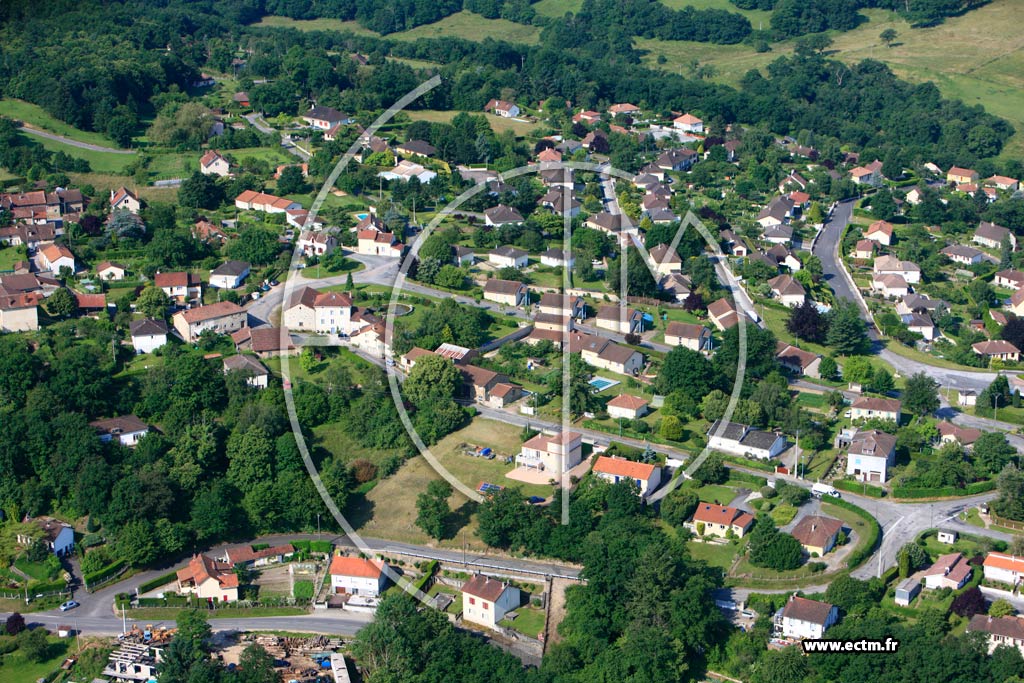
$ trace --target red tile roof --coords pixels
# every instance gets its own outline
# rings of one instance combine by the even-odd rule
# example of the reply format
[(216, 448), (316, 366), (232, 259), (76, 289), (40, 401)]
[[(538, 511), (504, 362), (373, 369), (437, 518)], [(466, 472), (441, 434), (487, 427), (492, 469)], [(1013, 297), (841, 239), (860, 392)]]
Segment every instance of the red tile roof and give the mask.
[(630, 478), (637, 480), (648, 481), (653, 475), (656, 468), (655, 465), (631, 461), (623, 458), (603, 456), (599, 456), (593, 467), (594, 473), (601, 473)]

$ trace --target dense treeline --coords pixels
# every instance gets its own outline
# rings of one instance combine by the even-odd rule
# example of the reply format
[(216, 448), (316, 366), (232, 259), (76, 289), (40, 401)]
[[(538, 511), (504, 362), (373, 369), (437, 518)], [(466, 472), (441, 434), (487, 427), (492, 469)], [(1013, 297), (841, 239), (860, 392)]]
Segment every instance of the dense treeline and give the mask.
[(970, 10), (987, 4), (988, 0), (730, 0), (739, 9), (773, 11), (770, 24), (777, 37), (784, 38), (831, 30), (845, 31), (856, 27), (866, 19), (858, 11), (867, 8), (881, 8), (897, 12), (914, 26), (928, 26), (940, 23), (946, 18), (962, 14)]

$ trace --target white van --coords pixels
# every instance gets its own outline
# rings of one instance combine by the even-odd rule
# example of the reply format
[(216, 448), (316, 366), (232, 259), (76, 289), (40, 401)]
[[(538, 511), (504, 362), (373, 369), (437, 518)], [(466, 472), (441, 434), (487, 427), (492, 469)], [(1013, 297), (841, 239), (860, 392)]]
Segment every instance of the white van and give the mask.
[(841, 496), (838, 490), (829, 485), (820, 483), (815, 483), (811, 490), (813, 495), (818, 498), (825, 496), (830, 496), (840, 498)]

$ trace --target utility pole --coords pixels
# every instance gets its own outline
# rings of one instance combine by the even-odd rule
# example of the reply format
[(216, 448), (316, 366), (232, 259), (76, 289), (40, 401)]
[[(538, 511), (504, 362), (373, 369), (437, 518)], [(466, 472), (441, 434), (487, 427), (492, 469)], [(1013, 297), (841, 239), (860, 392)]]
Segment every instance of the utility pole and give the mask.
[(319, 512), (317, 515), (318, 539), (319, 541), (321, 538), (321, 533), (320, 520), (321, 516)]

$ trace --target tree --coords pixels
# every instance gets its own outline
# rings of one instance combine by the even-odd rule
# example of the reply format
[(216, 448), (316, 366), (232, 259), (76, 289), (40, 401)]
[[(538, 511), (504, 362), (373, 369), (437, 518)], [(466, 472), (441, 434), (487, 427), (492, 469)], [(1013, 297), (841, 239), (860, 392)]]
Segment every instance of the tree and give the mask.
[(864, 322), (861, 318), (856, 304), (846, 301), (840, 301), (830, 312), (827, 316), (828, 328), (826, 336), (826, 344), (842, 355), (855, 355), (863, 352), (867, 342), (866, 327)]
[(26, 628), (25, 619), (20, 613), (14, 611), (7, 619), (5, 623), (5, 632), (12, 637), (17, 635)]
[(787, 330), (795, 336), (802, 340), (817, 343), (822, 342), (825, 338), (828, 328), (826, 321), (819, 311), (814, 302), (806, 298), (803, 303), (791, 309), (786, 325)]
[(955, 598), (951, 604), (950, 609), (953, 613), (963, 617), (969, 618), (977, 614), (983, 614), (986, 610), (986, 602), (984, 596), (978, 587), (976, 586), (970, 588)]
[(971, 457), (978, 469), (983, 473), (994, 475), (1002, 470), (1006, 465), (1017, 457), (1016, 449), (1010, 444), (1001, 432), (986, 432), (981, 434), (975, 442), (971, 450)]
[(149, 565), (159, 556), (160, 549), (157, 542), (154, 525), (145, 519), (134, 519), (118, 529), (115, 545), (119, 556), (124, 559), (133, 567), (141, 567)]
[(153, 287), (147, 287), (141, 293), (135, 303), (136, 310), (142, 313), (147, 317), (154, 318), (159, 320), (164, 318), (170, 305), (170, 300), (166, 293), (161, 288)]
[(1007, 616), (1011, 616), (1016, 614), (1016, 610), (1012, 603), (1007, 600), (1001, 598), (994, 601), (989, 608), (988, 615), (997, 618)]
[(266, 229), (251, 227), (242, 232), (238, 239), (229, 244), (228, 253), (232, 258), (257, 265), (266, 265), (272, 263), (281, 251), (281, 247), (276, 234)]
[(480, 505), (478, 514), (479, 536), (488, 546), (505, 549), (516, 548), (522, 544), (522, 530), (528, 526), (528, 520), (535, 508), (524, 504), (522, 493), (517, 488), (507, 487), (492, 495)]
[(308, 186), (302, 172), (302, 168), (296, 165), (287, 165), (281, 172), (277, 181), (277, 192), (281, 195), (302, 194), (309, 191)]
[(62, 318), (67, 318), (74, 314), (78, 308), (77, 300), (73, 294), (66, 288), (62, 287), (53, 292), (53, 294), (45, 300), (46, 308), (51, 315)]
[(914, 571), (926, 565), (930, 561), (927, 553), (923, 547), (915, 543), (909, 543), (901, 547), (897, 554), (897, 558), (900, 576), (904, 578), (908, 576)]
[(425, 407), (429, 402), (441, 399), (452, 399), (462, 382), (461, 374), (458, 368), (448, 359), (438, 355), (431, 355), (420, 358), (410, 372), (408, 378), (403, 385), (403, 393), (415, 405)]
[(779, 650), (765, 652), (755, 664), (750, 677), (751, 683), (801, 683), (806, 680), (809, 670), (808, 659), (795, 647), (789, 647)]
[(787, 534), (780, 533), (769, 516), (763, 513), (758, 515), (754, 528), (750, 535), (749, 552), (750, 563), (756, 566), (770, 568), (779, 571), (793, 569), (799, 566), (802, 560), (802, 546), (795, 538)]
[(819, 374), (823, 380), (834, 380), (838, 378), (839, 373), (839, 369), (835, 359), (830, 356), (823, 356), (819, 365)]
[(432, 538), (440, 540), (444, 537), (447, 520), (451, 512), (448, 502), (453, 490), (450, 484), (443, 480), (434, 480), (428, 484), (426, 492), (419, 494), (416, 501), (417, 513), (416, 525)]
[(898, 32), (892, 28), (888, 28), (880, 33), (879, 38), (887, 47), (891, 47), (898, 35)]
[(217, 183), (215, 175), (205, 175), (196, 170), (191, 176), (183, 180), (178, 190), (178, 201), (181, 206), (194, 209), (202, 209), (213, 210), (220, 206), (224, 199), (223, 188)]
[(692, 517), (700, 501), (699, 496), (693, 489), (685, 488), (677, 488), (662, 500), (660, 511), (661, 517), (674, 526), (680, 527)]
[(696, 401), (705, 395), (709, 389), (716, 388), (720, 383), (720, 379), (711, 362), (701, 353), (682, 346), (676, 346), (667, 354), (655, 382), (655, 387), (658, 392), (664, 395), (679, 391)]
[(661, 420), (659, 431), (662, 437), (672, 441), (683, 441), (686, 435), (685, 424), (679, 417), (673, 415), (665, 415)]
[(895, 388), (895, 381), (893, 375), (887, 370), (883, 368), (879, 368), (873, 372), (870, 384), (871, 390), (875, 393), (886, 395)]
[(703, 485), (716, 484), (724, 483), (728, 478), (728, 471), (724, 464), (721, 456), (716, 453), (711, 453), (704, 461), (694, 472), (692, 477)]
[(238, 683), (278, 683), (282, 679), (274, 666), (274, 658), (261, 646), (257, 644), (251, 644), (244, 649), (239, 658), (238, 676), (237, 677)]
[(918, 372), (906, 380), (903, 396), (903, 407), (913, 414), (923, 416), (935, 412), (939, 406), (938, 383), (923, 372)]
[(34, 629), (22, 631), (17, 639), (18, 647), (23, 657), (31, 662), (40, 663), (49, 658), (50, 647), (48, 642), (46, 629), (42, 628), (34, 628)]

